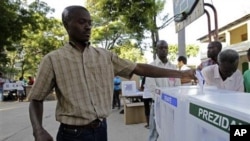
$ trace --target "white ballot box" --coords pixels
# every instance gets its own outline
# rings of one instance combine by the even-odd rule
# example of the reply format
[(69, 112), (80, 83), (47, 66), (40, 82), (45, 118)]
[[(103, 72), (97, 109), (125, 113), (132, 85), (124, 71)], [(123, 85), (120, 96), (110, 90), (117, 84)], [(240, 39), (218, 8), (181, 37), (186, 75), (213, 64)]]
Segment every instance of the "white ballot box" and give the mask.
[(245, 93), (235, 92), (231, 91), (227, 91), (218, 89), (211, 92), (214, 94), (208, 94), (200, 95), (190, 96), (188, 99), (189, 106), (188, 114), (187, 118), (188, 122), (186, 130), (186, 140), (189, 141), (229, 141), (230, 135), (230, 125), (250, 124), (250, 105), (249, 103), (250, 99), (250, 95)]
[(129, 96), (138, 94), (137, 93), (136, 82), (134, 81), (122, 81), (121, 84), (122, 95), (125, 96)]
[(186, 117), (188, 113), (188, 106), (187, 97), (191, 95), (195, 95), (199, 94), (200, 90), (199, 87), (195, 86), (178, 86), (180, 87), (162, 88), (158, 88), (161, 94), (157, 96), (159, 100), (156, 99), (155, 109), (156, 117), (155, 116), (156, 122), (157, 130), (159, 133), (159, 139), (162, 141), (168, 140), (175, 141), (184, 141), (186, 140), (184, 135), (185, 133), (185, 127)]
[(160, 93), (157, 97), (155, 102), (155, 116), (157, 129), (159, 133), (159, 137), (160, 141), (170, 140), (173, 141), (229, 141), (229, 126), (232, 124), (250, 124), (250, 95), (248, 94), (238, 92), (219, 89), (212, 87), (204, 87), (202, 91), (198, 86), (178, 86), (180, 87), (164, 88), (159, 88)]

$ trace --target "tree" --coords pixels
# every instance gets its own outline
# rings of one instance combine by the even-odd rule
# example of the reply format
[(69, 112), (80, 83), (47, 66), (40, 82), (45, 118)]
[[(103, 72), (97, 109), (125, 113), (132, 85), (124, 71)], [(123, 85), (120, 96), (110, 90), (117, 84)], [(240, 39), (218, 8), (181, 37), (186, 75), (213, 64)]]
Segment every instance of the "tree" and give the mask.
[(119, 57), (130, 60), (137, 63), (146, 63), (146, 59), (143, 57), (141, 52), (136, 43), (133, 43), (129, 40), (126, 41), (120, 45), (116, 47), (113, 49), (111, 50), (114, 52), (118, 54), (119, 56)]
[[(0, 44), (4, 42), (1, 54), (5, 54), (0, 56), (0, 68), (4, 68), (5, 72), (17, 72), (17, 64), (20, 71), (22, 77), (26, 71), (30, 75), (34, 75), (37, 70), (38, 65), (42, 57), (46, 54), (52, 50), (61, 46), (66, 38), (66, 33), (61, 23), (57, 20), (46, 16), (55, 10), (51, 8), (46, 3), (38, 0), (28, 5), (24, 2), (18, 0), (14, 2), (9, 2), (4, 7), (6, 11), (12, 11), (13, 17), (12, 21), (16, 21), (9, 23), (12, 28), (12, 32), (6, 30), (6, 34), (9, 35), (8, 38), (4, 38), (2, 42), (0, 40)], [(4, 21), (0, 23), (0, 27), (4, 27), (4, 23), (9, 20), (9, 16), (8, 19), (1, 19)], [(13, 29), (18, 29), (14, 31)], [(1, 61), (5, 59), (6, 61)]]
[(0, 16), (0, 30), (1, 28), (0, 37), (0, 71), (4, 71), (6, 69), (4, 69), (7, 64), (7, 63), (11, 60), (7, 58), (7, 51), (10, 51), (15, 49), (11, 46), (10, 46), (12, 41), (15, 40), (13, 41), (20, 39), (19, 33), (21, 32), (20, 27), (15, 28), (15, 25), (18, 24), (18, 15), (16, 12), (18, 9), (18, 2), (11, 1), (7, 0), (1, 0), (0, 3), (0, 14), (1, 12), (2, 16)]
[[(136, 36), (127, 28), (122, 20), (118, 19), (116, 20), (111, 17), (106, 17), (103, 15), (103, 11), (99, 9), (103, 8), (102, 1), (88, 0), (87, 3), (87, 8), (90, 12), (92, 17), (92, 30), (91, 41), (94, 46), (98, 47), (102, 47), (106, 49), (111, 50), (118, 54), (119, 56), (123, 58), (123, 57), (132, 61), (137, 61), (142, 60), (143, 56), (142, 57), (143, 54), (139, 46), (139, 42), (132, 44), (131, 41), (136, 41)], [(137, 55), (137, 59), (131, 55), (128, 54), (134, 54), (141, 53)], [(125, 50), (126, 54), (123, 54)]]
[(119, 43), (118, 42), (124, 38), (124, 34), (123, 36), (124, 31), (122, 29), (122, 23), (118, 21), (114, 21), (116, 22), (109, 22), (102, 26), (98, 26), (93, 28), (92, 32), (92, 36), (91, 40), (93, 44), (100, 44), (101, 46), (102, 47), (109, 50), (114, 48), (115, 45)]
[[(113, 0), (102, 0), (103, 4), (102, 8), (104, 17), (110, 17), (113, 19), (117, 20), (121, 20), (129, 31), (134, 34), (139, 43), (144, 39), (147, 38), (145, 33), (148, 32), (151, 34), (152, 46), (153, 50), (155, 50), (156, 44), (156, 43), (159, 39), (159, 35), (158, 30), (163, 27), (164, 24), (159, 26), (157, 24), (157, 15), (159, 15), (163, 9), (164, 8), (165, 0), (131, 0), (127, 1)], [(165, 20), (168, 15), (167, 15), (162, 19)], [(155, 52), (154, 54), (154, 59), (155, 57)]]
[(56, 49), (63, 45), (65, 39), (66, 40), (67, 39), (65, 30), (64, 30), (62, 25), (61, 22), (56, 19), (48, 17), (47, 16), (48, 12), (49, 13), (54, 11), (45, 3), (40, 1), (32, 3), (27, 7), (29, 7), (30, 17), (35, 19), (37, 23), (35, 30), (33, 26), (27, 26), (23, 31), (24, 36), (25, 34), (25, 38), (22, 38), (21, 43), (21, 45), (23, 49), (23, 58), (21, 61), (22, 66), (21, 68), (22, 74), (27, 73), (30, 75), (35, 75), (35, 73), (42, 58), (44, 56), (51, 51)]

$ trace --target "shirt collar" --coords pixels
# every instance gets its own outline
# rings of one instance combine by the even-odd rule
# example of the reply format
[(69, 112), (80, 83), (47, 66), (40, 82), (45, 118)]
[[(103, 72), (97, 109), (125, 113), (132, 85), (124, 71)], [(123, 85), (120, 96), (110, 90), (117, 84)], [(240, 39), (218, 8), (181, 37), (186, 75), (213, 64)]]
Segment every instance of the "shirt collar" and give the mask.
[[(218, 78), (222, 79), (219, 72), (219, 67), (216, 63), (216, 65), (214, 65), (214, 78)], [(233, 78), (234, 72), (231, 76), (226, 78), (226, 80), (231, 80), (229, 81), (233, 80)]]
[[(69, 41), (69, 44), (74, 48), (78, 50), (82, 50), (80, 48), (76, 46), (75, 42), (71, 41)], [(85, 46), (87, 46), (84, 48), (88, 48), (90, 46), (90, 42), (85, 42)]]
[(169, 61), (166, 63), (164, 63), (160, 60), (158, 56), (156, 55), (155, 63), (158, 65), (165, 65), (169, 63)]

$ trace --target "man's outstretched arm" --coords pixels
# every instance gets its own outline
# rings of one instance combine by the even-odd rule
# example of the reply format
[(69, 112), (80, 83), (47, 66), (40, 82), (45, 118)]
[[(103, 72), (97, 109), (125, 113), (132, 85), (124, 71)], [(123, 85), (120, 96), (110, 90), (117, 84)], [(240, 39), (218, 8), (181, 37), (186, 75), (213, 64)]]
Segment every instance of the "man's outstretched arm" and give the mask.
[(141, 76), (154, 77), (158, 78), (161, 77), (169, 77), (180, 78), (184, 78), (195, 79), (195, 71), (194, 69), (188, 70), (180, 71), (169, 69), (162, 68), (147, 64), (144, 64), (138, 63), (135, 68), (133, 72), (133, 73)]

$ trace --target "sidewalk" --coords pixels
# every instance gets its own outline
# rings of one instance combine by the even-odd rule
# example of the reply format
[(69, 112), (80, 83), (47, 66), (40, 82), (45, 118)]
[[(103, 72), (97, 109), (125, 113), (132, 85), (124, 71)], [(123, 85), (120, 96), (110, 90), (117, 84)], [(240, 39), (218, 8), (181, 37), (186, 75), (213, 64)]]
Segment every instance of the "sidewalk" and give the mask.
[(113, 112), (108, 118), (108, 137), (109, 141), (147, 141), (148, 135), (149, 130), (144, 127), (145, 123), (139, 124), (137, 124), (125, 125), (124, 120), (123, 114), (120, 114), (118, 110), (113, 110)]
[[(28, 107), (30, 102), (12, 102), (0, 102), (0, 141), (30, 141), (34, 140), (32, 134), (32, 130), (29, 118)], [(144, 127), (145, 123), (140, 124), (124, 125), (124, 114), (120, 114), (118, 109), (114, 109), (111, 114), (107, 119), (108, 127), (108, 141), (147, 141), (148, 134), (149, 130)], [(55, 141), (55, 139), (59, 124), (55, 119), (55, 113), (56, 101), (46, 101), (44, 104), (44, 114), (43, 123), (44, 127), (53, 137)]]

